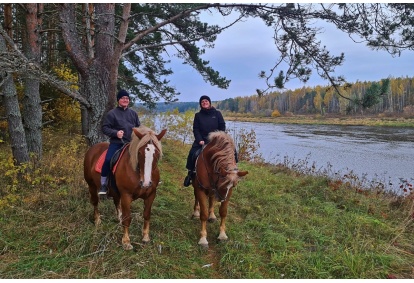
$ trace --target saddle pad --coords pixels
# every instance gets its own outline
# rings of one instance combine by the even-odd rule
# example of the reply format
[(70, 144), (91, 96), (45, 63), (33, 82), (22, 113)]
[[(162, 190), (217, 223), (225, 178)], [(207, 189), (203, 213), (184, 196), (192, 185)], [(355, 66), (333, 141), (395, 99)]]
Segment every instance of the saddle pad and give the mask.
[[(107, 151), (106, 149), (100, 156), (98, 159), (97, 163), (95, 165), (95, 171), (99, 173), (101, 173), (103, 164), (104, 163)], [(115, 163), (112, 167), (112, 173), (114, 174), (115, 172), (120, 159), (124, 153), (126, 148), (128, 148), (129, 144), (128, 144), (122, 148), (120, 153)], [(116, 155), (115, 153), (114, 155)]]
[(105, 160), (105, 155), (106, 157), (107, 150), (105, 150), (100, 156), (98, 160), (95, 165), (95, 171), (99, 173), (101, 173), (103, 164)]

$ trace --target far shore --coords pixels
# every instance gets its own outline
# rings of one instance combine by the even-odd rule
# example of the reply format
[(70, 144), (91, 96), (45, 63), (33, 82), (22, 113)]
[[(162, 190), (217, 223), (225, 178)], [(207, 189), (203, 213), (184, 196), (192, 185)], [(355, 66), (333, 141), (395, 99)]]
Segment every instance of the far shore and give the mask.
[(414, 127), (414, 117), (390, 117), (358, 116), (339, 116), (331, 117), (333, 116), (310, 115), (295, 115), (291, 116), (267, 117), (239, 116), (232, 116), (231, 114), (223, 113), (226, 120), (231, 121), (256, 122), (261, 123), (290, 124), (310, 124), (333, 125), (340, 125), (379, 126), (402, 127)]

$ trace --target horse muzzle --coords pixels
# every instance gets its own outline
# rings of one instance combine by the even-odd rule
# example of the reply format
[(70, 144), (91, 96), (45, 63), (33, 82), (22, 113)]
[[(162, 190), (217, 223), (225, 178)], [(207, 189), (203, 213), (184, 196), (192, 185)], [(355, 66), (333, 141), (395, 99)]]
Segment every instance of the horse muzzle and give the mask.
[(149, 182), (140, 181), (139, 183), (141, 188), (146, 189), (151, 188), (153, 184), (154, 183), (150, 180)]

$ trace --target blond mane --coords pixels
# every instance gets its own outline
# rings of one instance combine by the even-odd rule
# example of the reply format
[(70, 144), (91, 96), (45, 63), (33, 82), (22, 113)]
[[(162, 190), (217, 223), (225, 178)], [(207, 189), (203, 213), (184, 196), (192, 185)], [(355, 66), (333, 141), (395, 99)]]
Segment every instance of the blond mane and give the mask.
[(130, 147), (129, 145), (130, 163), (133, 169), (137, 168), (138, 164), (138, 151), (139, 149), (150, 141), (151, 141), (158, 150), (160, 153), (160, 159), (162, 155), (162, 149), (161, 142), (157, 139), (156, 134), (154, 131), (147, 127), (141, 125), (140, 127), (136, 128), (140, 133), (144, 135), (142, 139), (140, 139), (136, 136), (134, 132), (132, 133), (131, 138)]
[(230, 135), (229, 135), (223, 131), (216, 131), (210, 133), (208, 137), (210, 142), (212, 145), (211, 150), (217, 151), (212, 157), (213, 166), (215, 171), (218, 171), (219, 168), (223, 168), (226, 170), (230, 169), (230, 167), (235, 165), (235, 161), (234, 152), (235, 148), (233, 140)]

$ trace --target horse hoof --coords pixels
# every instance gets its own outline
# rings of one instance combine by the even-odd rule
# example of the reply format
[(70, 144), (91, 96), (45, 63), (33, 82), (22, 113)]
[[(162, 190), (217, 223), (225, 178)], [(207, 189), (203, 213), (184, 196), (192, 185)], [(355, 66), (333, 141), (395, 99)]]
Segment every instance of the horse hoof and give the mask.
[(209, 218), (208, 221), (209, 223), (213, 223), (217, 221), (217, 218)]
[(208, 242), (206, 238), (204, 237), (200, 238), (200, 239), (198, 243), (202, 248), (208, 248)]
[(206, 244), (199, 244), (200, 247), (204, 249), (208, 249), (209, 247), (208, 243)]
[(223, 242), (228, 240), (228, 238), (226, 234), (224, 232), (223, 234), (219, 234), (218, 239), (217, 237), (218, 241)]
[(94, 222), (95, 226), (97, 226), (101, 225), (101, 221), (102, 222), (100, 217), (99, 217), (95, 219)]
[(130, 244), (123, 244), (124, 251), (125, 250), (132, 250), (133, 248), (134, 247)]

